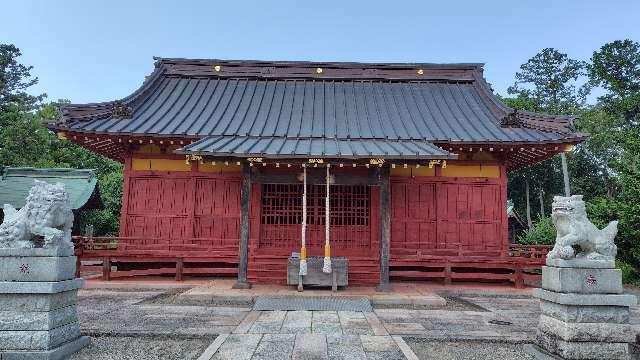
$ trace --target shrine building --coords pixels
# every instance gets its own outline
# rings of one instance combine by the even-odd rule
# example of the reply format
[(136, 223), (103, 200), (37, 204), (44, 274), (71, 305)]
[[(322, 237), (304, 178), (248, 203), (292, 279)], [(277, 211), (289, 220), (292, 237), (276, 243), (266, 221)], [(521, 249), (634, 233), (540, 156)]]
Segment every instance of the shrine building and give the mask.
[[(130, 263), (144, 263), (147, 274), (162, 274), (165, 270), (176, 274), (237, 276), (239, 283), (285, 283), (288, 259), (292, 253), (301, 253), (302, 221), (306, 221), (305, 242), (306, 256), (324, 256), (328, 219), (331, 256), (346, 256), (349, 261), (349, 284), (387, 285), (390, 279), (503, 279), (521, 281), (523, 264), (508, 241), (507, 198), (507, 173), (568, 151), (587, 136), (574, 131), (572, 117), (517, 111), (498, 100), (483, 76), (483, 64), (453, 64), (227, 61), (223, 60), (156, 58), (155, 69), (138, 90), (123, 99), (102, 103), (62, 105), (60, 120), (50, 127), (61, 137), (124, 164), (124, 182), (119, 237), (110, 243), (118, 245), (108, 263), (143, 272)], [(93, 248), (86, 251), (87, 257), (105, 258), (104, 251)]]

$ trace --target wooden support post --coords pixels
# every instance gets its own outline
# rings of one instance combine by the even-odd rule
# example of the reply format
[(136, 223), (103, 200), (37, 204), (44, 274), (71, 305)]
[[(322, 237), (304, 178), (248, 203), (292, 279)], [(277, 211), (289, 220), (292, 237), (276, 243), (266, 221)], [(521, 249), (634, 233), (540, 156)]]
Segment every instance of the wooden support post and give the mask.
[(239, 253), (238, 256), (239, 260), (238, 267), (238, 277), (237, 281), (233, 286), (234, 289), (248, 289), (251, 287), (247, 280), (248, 249), (249, 233), (249, 216), (250, 204), (251, 182), (251, 174), (249, 164), (243, 161), (242, 166), (242, 175), (240, 197), (241, 206), (240, 225)]
[(520, 265), (521, 264), (516, 264), (515, 267), (515, 287), (519, 289), (525, 288), (524, 287), (524, 279), (522, 269)]
[(81, 259), (83, 254), (85, 237), (82, 237), (78, 239), (78, 241), (73, 245), (75, 246), (74, 250), (74, 254), (76, 257), (76, 264), (75, 277), (79, 279), (81, 272)]
[(110, 275), (111, 269), (110, 256), (109, 258), (108, 256), (103, 258), (103, 274), (102, 279), (105, 281), (109, 281), (111, 280)]
[(570, 189), (569, 177), (567, 161), (566, 155), (564, 152), (560, 154), (561, 156), (561, 161), (563, 176), (564, 189), (565, 195), (563, 196), (569, 197), (571, 192)]
[(80, 277), (81, 271), (81, 257), (78, 255), (76, 255), (76, 266), (75, 277), (78, 278)]
[(176, 263), (176, 273), (175, 277), (176, 281), (183, 281), (183, 269), (184, 265), (183, 258), (179, 257), (181, 258), (177, 258)]
[(380, 201), (380, 230), (380, 280), (377, 291), (382, 292), (390, 292), (389, 273), (390, 232), (390, 169), (388, 165), (386, 165), (379, 169)]
[(451, 267), (448, 263), (445, 267), (444, 271), (445, 273), (444, 284), (447, 285), (451, 285), (452, 283), (452, 277), (451, 279), (452, 271)]

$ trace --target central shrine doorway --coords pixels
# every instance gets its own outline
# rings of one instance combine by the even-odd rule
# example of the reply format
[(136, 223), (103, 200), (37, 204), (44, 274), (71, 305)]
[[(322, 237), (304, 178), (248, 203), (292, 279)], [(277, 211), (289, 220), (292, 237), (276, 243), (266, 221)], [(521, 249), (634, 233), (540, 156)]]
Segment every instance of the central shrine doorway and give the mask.
[[(262, 188), (259, 247), (288, 249), (294, 251), (300, 247), (302, 215), (302, 200), (303, 186), (299, 184), (263, 184)], [(363, 251), (369, 251), (371, 247), (371, 196), (369, 187), (364, 185), (332, 185), (330, 191), (330, 235), (332, 246), (336, 249)], [(307, 192), (307, 247), (312, 251), (321, 250), (325, 240), (325, 229), (326, 189), (324, 185), (308, 185)]]

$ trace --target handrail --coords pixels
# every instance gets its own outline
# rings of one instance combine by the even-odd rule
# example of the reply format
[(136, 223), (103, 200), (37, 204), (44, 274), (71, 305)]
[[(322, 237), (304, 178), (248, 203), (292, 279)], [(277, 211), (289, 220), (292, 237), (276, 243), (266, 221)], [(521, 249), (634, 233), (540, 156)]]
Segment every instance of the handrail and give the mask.
[[(80, 255), (83, 251), (112, 251), (159, 250), (170, 251), (174, 249), (184, 250), (191, 248), (195, 250), (213, 248), (237, 249), (237, 245), (215, 245), (221, 239), (211, 238), (191, 238), (183, 239), (184, 242), (179, 244), (173, 243), (171, 239), (166, 238), (138, 237), (100, 236), (87, 237), (83, 236), (72, 236), (77, 251)], [(433, 249), (433, 255), (439, 254), (444, 257), (479, 257), (494, 254), (500, 258), (513, 258), (544, 259), (553, 246), (549, 245), (510, 244), (508, 249), (484, 250), (474, 250), (464, 249), (462, 244), (448, 244), (456, 246), (448, 249)], [(429, 251), (425, 249), (416, 249), (416, 255), (429, 255)], [(406, 249), (410, 252), (414, 249)]]

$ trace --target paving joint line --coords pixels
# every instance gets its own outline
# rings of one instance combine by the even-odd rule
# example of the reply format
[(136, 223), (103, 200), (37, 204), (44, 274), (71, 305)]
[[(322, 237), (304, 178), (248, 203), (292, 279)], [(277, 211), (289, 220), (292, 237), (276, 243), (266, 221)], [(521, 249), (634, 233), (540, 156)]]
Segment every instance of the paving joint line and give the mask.
[(220, 334), (205, 350), (198, 358), (197, 360), (211, 360), (220, 347), (226, 340), (228, 338), (229, 334)]
[(261, 311), (251, 310), (236, 327), (233, 331), (232, 333), (235, 334), (244, 334), (248, 333), (248, 332), (255, 323), (258, 318), (259, 318)]
[(397, 335), (393, 335), (392, 338), (403, 354), (407, 360), (420, 360), (417, 356), (403, 339), (401, 336)]
[(366, 319), (369, 325), (373, 331), (374, 335), (384, 336), (388, 336), (389, 334), (386, 328), (374, 312), (364, 312), (365, 319)]

